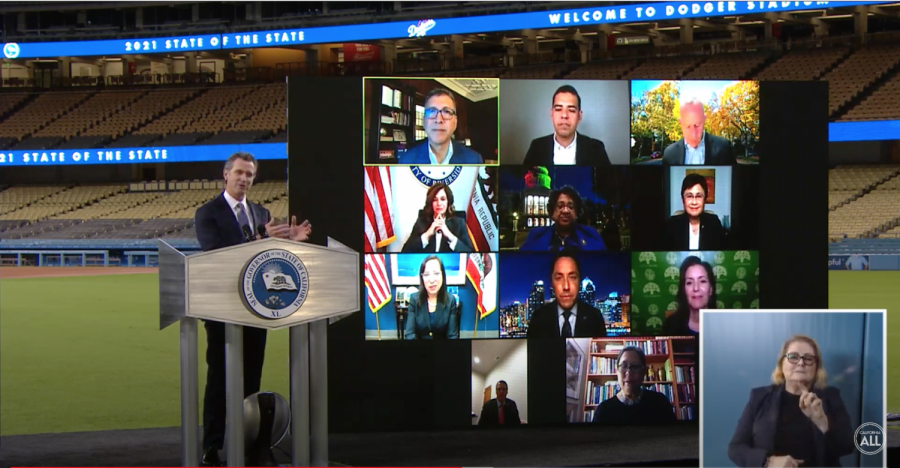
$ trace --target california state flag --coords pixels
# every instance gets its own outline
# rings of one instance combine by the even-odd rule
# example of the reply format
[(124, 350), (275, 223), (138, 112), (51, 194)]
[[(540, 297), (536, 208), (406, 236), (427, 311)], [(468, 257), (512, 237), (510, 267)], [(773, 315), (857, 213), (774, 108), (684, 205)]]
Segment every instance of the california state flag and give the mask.
[(474, 251), (487, 252), (499, 250), (499, 235), (497, 214), (495, 208), (492, 204), (485, 185), (487, 180), (485, 172), (476, 179), (469, 205), (467, 209), (466, 220), (467, 231)]
[(496, 254), (490, 253), (473, 253), (469, 255), (466, 270), (467, 277), (475, 289), (477, 294), (477, 302), (476, 307), (478, 311), (480, 320), (485, 318), (496, 310), (497, 298), (497, 289)]

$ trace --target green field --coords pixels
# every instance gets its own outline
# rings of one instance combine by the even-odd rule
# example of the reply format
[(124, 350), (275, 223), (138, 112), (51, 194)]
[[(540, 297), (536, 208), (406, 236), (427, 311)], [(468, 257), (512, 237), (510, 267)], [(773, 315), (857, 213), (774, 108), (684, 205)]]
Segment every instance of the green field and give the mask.
[(829, 308), (860, 309), (887, 309), (887, 377), (888, 399), (887, 406), (889, 412), (900, 412), (900, 361), (900, 271), (829, 271)]
[[(179, 359), (179, 328), (176, 324), (159, 332), (157, 274), (130, 274), (124, 275), (69, 277), (0, 280), (0, 435), (180, 426)], [(288, 330), (269, 331), (262, 388), (288, 396)], [(205, 377), (205, 334), (201, 325), (199, 333), (201, 406)]]
[[(179, 381), (179, 337), (177, 324), (159, 332), (157, 275), (153, 274), (0, 280), (0, 435), (45, 433), (176, 426), (180, 424)], [(900, 272), (835, 272), (830, 273), (829, 303), (831, 308), (888, 308), (888, 388), (900, 389), (900, 317), (900, 283)], [(262, 388), (288, 396), (288, 331), (269, 332)], [(900, 390), (888, 394), (888, 411), (900, 413)], [(200, 391), (204, 388), (205, 370), (201, 351), (205, 349), (205, 336), (200, 328)]]

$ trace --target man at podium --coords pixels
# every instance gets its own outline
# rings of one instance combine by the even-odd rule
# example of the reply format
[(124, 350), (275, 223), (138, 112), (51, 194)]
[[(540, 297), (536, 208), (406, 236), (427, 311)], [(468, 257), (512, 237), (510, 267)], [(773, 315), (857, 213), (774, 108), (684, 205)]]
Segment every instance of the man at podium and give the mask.
[[(222, 194), (200, 207), (195, 214), (195, 224), (197, 237), (203, 251), (210, 251), (268, 237), (288, 239), (300, 242), (307, 240), (312, 229), (308, 220), (297, 226), (296, 217), (292, 217), (290, 224), (277, 225), (266, 208), (247, 199), (247, 194), (253, 183), (258, 168), (256, 159), (250, 153), (238, 152), (227, 158), (224, 169), (225, 189)], [(206, 362), (208, 367), (203, 406), (203, 452), (202, 465), (207, 466), (224, 466), (218, 455), (224, 444), (226, 419), (225, 344), (225, 328), (223, 322), (208, 321), (204, 322), (207, 336)], [(259, 391), (266, 343), (266, 330), (246, 326), (243, 331), (244, 389), (244, 398)]]

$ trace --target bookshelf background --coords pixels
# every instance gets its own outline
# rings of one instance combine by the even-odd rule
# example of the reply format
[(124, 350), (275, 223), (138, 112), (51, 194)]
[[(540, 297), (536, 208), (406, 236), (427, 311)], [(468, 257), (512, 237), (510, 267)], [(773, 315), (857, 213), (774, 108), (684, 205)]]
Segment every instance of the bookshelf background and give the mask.
[(416, 127), (417, 120), (415, 100), (416, 89), (405, 84), (400, 80), (366, 79), (366, 123), (366, 138), (367, 144), (365, 160), (367, 164), (394, 164), (398, 162), (397, 153), (414, 145), (417, 140)]
[[(696, 384), (697, 376), (696, 355), (692, 352), (680, 352), (691, 348), (696, 339), (692, 337), (655, 337), (649, 338), (627, 337), (612, 338), (574, 339), (576, 350), (584, 355), (580, 368), (576, 369), (578, 373), (577, 381), (581, 384), (580, 393), (573, 396), (570, 390), (568, 394), (570, 402), (569, 422), (591, 422), (594, 412), (600, 403), (615, 396), (618, 385), (616, 370), (616, 357), (621, 349), (628, 346), (635, 346), (643, 349), (646, 357), (648, 369), (644, 384), (644, 388), (662, 393), (668, 397), (673, 406), (677, 419), (682, 420), (693, 420), (698, 407), (696, 403)], [(571, 351), (567, 356), (567, 372), (572, 372)]]

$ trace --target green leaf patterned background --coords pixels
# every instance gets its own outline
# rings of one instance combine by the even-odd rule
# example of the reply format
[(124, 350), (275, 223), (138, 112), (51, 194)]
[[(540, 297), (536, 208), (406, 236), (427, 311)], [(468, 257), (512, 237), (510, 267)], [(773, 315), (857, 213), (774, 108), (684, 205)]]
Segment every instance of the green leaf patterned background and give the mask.
[(632, 252), (631, 291), (631, 311), (632, 335), (659, 335), (666, 317), (676, 310), (676, 296), (679, 284), (680, 266), (686, 258), (693, 255), (710, 264), (713, 268), (717, 283), (717, 308), (736, 309), (759, 309), (759, 282), (758, 251), (735, 251)]

